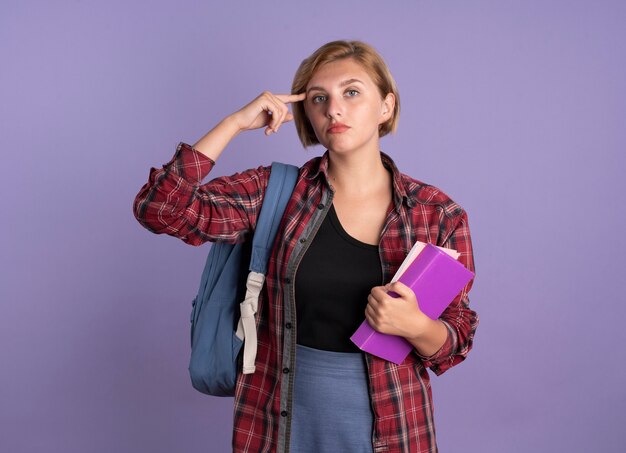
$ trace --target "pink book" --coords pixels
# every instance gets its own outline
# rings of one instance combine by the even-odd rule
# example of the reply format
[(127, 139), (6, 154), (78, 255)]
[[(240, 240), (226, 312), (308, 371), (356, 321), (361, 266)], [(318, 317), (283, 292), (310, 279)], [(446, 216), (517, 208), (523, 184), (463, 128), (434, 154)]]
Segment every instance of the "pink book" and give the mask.
[[(473, 277), (473, 273), (446, 252), (431, 244), (426, 244), (413, 261), (403, 271), (398, 280), (411, 288), (415, 294), (422, 311), (432, 319), (437, 319), (446, 308)], [(401, 364), (414, 347), (402, 337), (384, 334), (375, 331), (365, 320), (350, 339), (362, 350), (397, 364)]]

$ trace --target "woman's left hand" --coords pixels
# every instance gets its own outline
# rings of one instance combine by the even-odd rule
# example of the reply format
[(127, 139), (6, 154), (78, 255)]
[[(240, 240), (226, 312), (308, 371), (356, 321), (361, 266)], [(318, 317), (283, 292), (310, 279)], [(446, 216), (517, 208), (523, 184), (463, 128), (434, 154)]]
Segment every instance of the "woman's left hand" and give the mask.
[[(420, 310), (418, 302), (414, 293), (409, 287), (400, 282), (395, 282), (384, 286), (374, 287), (368, 297), (368, 304), (365, 311), (366, 318), (372, 328), (381, 333), (403, 336), (408, 339), (420, 336), (430, 319)], [(387, 293), (391, 291), (395, 292), (400, 297), (393, 297)]]

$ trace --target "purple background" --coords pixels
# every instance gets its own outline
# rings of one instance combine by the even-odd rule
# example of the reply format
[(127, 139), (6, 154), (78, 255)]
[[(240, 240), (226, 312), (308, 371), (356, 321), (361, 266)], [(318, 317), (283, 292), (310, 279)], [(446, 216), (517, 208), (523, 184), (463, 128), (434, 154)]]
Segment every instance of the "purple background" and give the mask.
[[(220, 119), (266, 89), (286, 93), (299, 62), (322, 43), (344, 37), (366, 40), (382, 51), (401, 89), (402, 113), (398, 133), (381, 143), (403, 171), (443, 189), (470, 212), (478, 277), (470, 298), (482, 320), (468, 361), (433, 381), (439, 444), (442, 452), (625, 452), (626, 375), (624, 263), (626, 114), (625, 3), (621, 1), (462, 1), (374, 2), (350, 1), (280, 2), (136, 1), (63, 1), (3, 1), (0, 6), (0, 140), (2, 146), (0, 316), (0, 452), (220, 452), (229, 450), (232, 400), (204, 397), (192, 389), (188, 377), (188, 316), (208, 247), (193, 248), (171, 238), (149, 234), (132, 217), (131, 204), (151, 168), (169, 160), (179, 140), (193, 143)], [(219, 161), (215, 175), (281, 160), (299, 164), (322, 151), (318, 148), (302, 150), (291, 124), (269, 139), (257, 131), (239, 136)]]

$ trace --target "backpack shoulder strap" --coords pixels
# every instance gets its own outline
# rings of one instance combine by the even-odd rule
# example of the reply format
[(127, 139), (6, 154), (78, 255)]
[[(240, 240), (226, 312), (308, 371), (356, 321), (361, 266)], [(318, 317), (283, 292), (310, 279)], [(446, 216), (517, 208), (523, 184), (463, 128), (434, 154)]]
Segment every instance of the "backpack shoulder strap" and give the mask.
[(243, 370), (244, 374), (254, 373), (257, 348), (257, 337), (255, 317), (258, 307), (258, 299), (265, 280), (269, 258), (278, 229), (288, 202), (295, 186), (299, 171), (296, 166), (273, 162), (271, 172), (253, 238), (250, 270), (246, 284), (246, 295), (244, 300), (240, 305), (241, 315), (236, 334), (239, 338), (244, 339)]
[(257, 223), (253, 239), (253, 244), (250, 271), (266, 274), (269, 257), (278, 229), (280, 223), (288, 202), (291, 197), (298, 175), (298, 168), (292, 165), (275, 162), (273, 162), (271, 168), (270, 178), (266, 189), (260, 214)]

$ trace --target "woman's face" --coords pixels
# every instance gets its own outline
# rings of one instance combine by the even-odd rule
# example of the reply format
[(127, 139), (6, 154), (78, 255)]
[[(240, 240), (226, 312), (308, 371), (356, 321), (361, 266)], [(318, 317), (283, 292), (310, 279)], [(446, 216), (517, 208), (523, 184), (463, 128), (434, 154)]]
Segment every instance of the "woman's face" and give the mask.
[(352, 59), (348, 58), (323, 65), (314, 74), (307, 86), (307, 95), (304, 106), (306, 114), (320, 143), (332, 152), (343, 153), (362, 150), (379, 151), (379, 137), (378, 126), (389, 119), (392, 113), (395, 100), (393, 94), (388, 94), (383, 100), (377, 87), (363, 67)]

